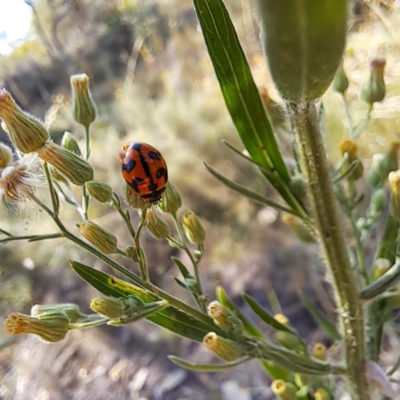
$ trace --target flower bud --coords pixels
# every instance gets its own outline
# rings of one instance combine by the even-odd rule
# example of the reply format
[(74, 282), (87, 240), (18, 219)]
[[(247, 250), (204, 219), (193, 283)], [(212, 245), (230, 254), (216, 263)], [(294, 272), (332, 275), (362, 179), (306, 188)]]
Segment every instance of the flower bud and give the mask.
[(23, 153), (30, 153), (35, 152), (45, 145), (46, 142), (49, 138), (49, 134), (45, 126), (35, 117), (23, 111), (19, 108), (10, 94), (4, 89), (0, 89), (0, 115), (7, 127), (6, 131), (16, 148)]
[(63, 136), (61, 143), (62, 147), (74, 153), (79, 156), (83, 155), (82, 154), (79, 147), (78, 143), (76, 139), (70, 132), (66, 131)]
[(111, 319), (117, 319), (122, 316), (124, 312), (124, 308), (123, 301), (119, 299), (112, 297), (99, 297), (92, 300), (90, 304), (90, 308), (95, 312)]
[(375, 190), (372, 196), (369, 209), (368, 208), (367, 214), (369, 217), (380, 216), (383, 212), (385, 210), (386, 202), (386, 194), (385, 189), (381, 188)]
[(317, 400), (329, 400), (332, 398), (330, 394), (326, 391), (327, 390), (323, 388), (319, 388), (315, 391), (314, 395), (314, 399)]
[(212, 351), (219, 357), (224, 360), (229, 362), (237, 359), (244, 354), (240, 346), (236, 343), (230, 340), (223, 338), (219, 336), (214, 332), (210, 332), (204, 336), (203, 340), (203, 344), (207, 349)]
[(327, 359), (327, 350), (326, 346), (321, 343), (316, 343), (313, 348), (313, 357), (317, 359), (322, 361), (326, 361)]
[(296, 391), (293, 385), (289, 383), (287, 383), (283, 380), (279, 379), (272, 382), (271, 386), (272, 392), (276, 395), (278, 399), (283, 400), (295, 400), (297, 399), (296, 395)]
[(357, 156), (358, 148), (357, 144), (352, 140), (346, 139), (342, 140), (339, 146), (341, 153), (343, 157), (347, 152), (347, 159), (342, 168), (342, 173), (344, 173), (350, 166), (353, 162), (358, 162), (357, 165), (346, 177), (349, 181), (353, 181), (357, 180), (361, 178), (363, 174), (363, 165)]
[(288, 325), (289, 323), (289, 319), (284, 315), (280, 313), (279, 313), (274, 316), (274, 319), (283, 325)]
[(84, 221), (80, 224), (79, 229), (83, 237), (84, 237), (101, 251), (105, 254), (110, 254), (118, 252), (117, 243), (117, 238), (113, 235), (98, 225), (90, 221)]
[(361, 96), (362, 100), (370, 104), (381, 101), (385, 98), (386, 90), (384, 79), (384, 70), (386, 63), (386, 59), (374, 59), (370, 64), (371, 70), (369, 79), (364, 85), (361, 92)]
[(54, 167), (50, 165), (49, 166), (50, 173), (52, 178), (57, 181), (60, 182), (66, 183), (67, 181), (67, 179)]
[(168, 182), (164, 193), (161, 199), (158, 204), (158, 206), (162, 212), (171, 214), (172, 215), (176, 215), (182, 204), (182, 202), (180, 194), (176, 187), (169, 182)]
[(231, 314), (227, 308), (217, 301), (214, 301), (208, 304), (207, 313), (221, 329), (228, 331), (232, 329), (235, 326), (232, 322)]
[(97, 112), (96, 107), (91, 94), (89, 87), (89, 77), (85, 74), (80, 74), (76, 75), (72, 75), (70, 79), (73, 97), (73, 116), (75, 121), (83, 125), (87, 129), (94, 120), (95, 120)]
[(100, 181), (94, 180), (92, 180), (85, 183), (86, 187), (89, 194), (98, 201), (102, 203), (106, 203), (112, 199), (113, 192), (110, 186), (107, 184)]
[(142, 209), (140, 210), (151, 208), (151, 203), (147, 202), (140, 196), (126, 183), (125, 182), (123, 188), (124, 196), (125, 200), (128, 205), (136, 209)]
[(400, 170), (396, 170), (398, 171), (393, 171), (389, 173), (388, 177), (391, 194), (390, 205), (390, 212), (393, 218), (400, 220)]
[(293, 176), (290, 181), (289, 183), (289, 187), (291, 191), (295, 196), (295, 197), (301, 201), (305, 201), (304, 200), (306, 196), (306, 183), (303, 176), (304, 175), (298, 174), (294, 176)]
[(162, 240), (170, 236), (171, 231), (169, 226), (158, 216), (155, 208), (148, 209), (146, 214), (147, 224), (146, 226), (149, 231), (153, 237), (159, 240)]
[(188, 237), (189, 241), (195, 244), (202, 244), (205, 240), (206, 234), (205, 230), (198, 217), (191, 210), (187, 210), (184, 214), (182, 218), (182, 224), (184, 228), (187, 237)]
[(199, 286), (197, 281), (194, 277), (190, 276), (185, 279), (185, 282), (189, 290), (193, 293), (194, 293), (198, 294), (199, 290)]
[(55, 312), (50, 312), (39, 315), (38, 318), (18, 313), (10, 314), (5, 321), (5, 326), (7, 333), (12, 335), (21, 334), (34, 334), (38, 336), (43, 340), (47, 342), (56, 342), (64, 339), (69, 329), (69, 324), (70, 322), (66, 313), (62, 311), (53, 311)]
[(135, 247), (131, 246), (128, 246), (122, 250), (126, 256), (127, 257), (131, 259), (135, 262), (138, 263), (139, 261), (138, 251)]
[(0, 143), (0, 169), (4, 169), (5, 168), (12, 162), (13, 158), (13, 156), (12, 151), (10, 147), (2, 143)]
[(332, 86), (333, 90), (344, 95), (349, 85), (349, 81), (346, 75), (343, 65), (343, 63), (341, 63), (337, 71), (333, 81)]
[(291, 350), (300, 352), (304, 352), (304, 345), (302, 340), (296, 335), (292, 333), (285, 331), (277, 331), (275, 334), (275, 338), (279, 344), (280, 343), (283, 346)]
[(301, 219), (291, 214), (287, 213), (283, 213), (281, 217), (282, 221), (292, 229), (295, 234), (302, 242), (309, 243), (315, 243), (315, 239), (311, 234), (307, 227)]
[(373, 280), (376, 280), (382, 276), (391, 268), (392, 264), (390, 260), (385, 258), (379, 258), (375, 260), (373, 268)]
[(43, 160), (54, 166), (56, 168), (72, 183), (78, 186), (83, 186), (88, 181), (93, 179), (93, 168), (89, 163), (70, 151), (63, 148), (64, 147), (59, 146), (53, 142), (47, 142), (45, 146), (41, 148), (38, 152), (39, 157)]
[(78, 306), (72, 303), (64, 303), (66, 304), (43, 305), (38, 305), (40, 304), (34, 305), (31, 309), (31, 316), (39, 318), (42, 314), (58, 312), (64, 312), (67, 316), (70, 322), (74, 323), (79, 320), (87, 317), (86, 315), (81, 313)]

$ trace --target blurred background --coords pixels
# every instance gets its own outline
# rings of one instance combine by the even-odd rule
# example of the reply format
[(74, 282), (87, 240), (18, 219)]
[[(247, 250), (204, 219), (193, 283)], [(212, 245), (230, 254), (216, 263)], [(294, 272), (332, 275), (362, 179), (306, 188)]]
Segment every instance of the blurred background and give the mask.
[[(330, 344), (300, 304), (297, 293), (301, 288), (334, 319), (334, 308), (324, 282), (325, 274), (317, 247), (301, 243), (281, 221), (274, 210), (254, 204), (227, 189), (208, 173), (203, 165), (203, 160), (231, 179), (273, 197), (273, 191), (252, 166), (229, 150), (220, 140), (225, 139), (241, 149), (240, 141), (224, 105), (191, 0), (0, 0), (0, 86), (10, 91), (21, 107), (47, 122), (54, 140), (59, 142), (64, 131), (70, 131), (82, 142), (84, 132), (71, 116), (69, 76), (76, 73), (88, 73), (99, 115), (91, 130), (92, 150), (91, 157), (96, 179), (103, 180), (121, 194), (122, 182), (117, 151), (125, 140), (143, 141), (157, 146), (168, 163), (170, 180), (181, 192), (185, 206), (200, 215), (207, 231), (206, 254), (200, 265), (205, 290), (213, 300), (216, 283), (222, 285), (238, 304), (243, 305), (239, 293), (246, 291), (272, 312), (282, 311), (310, 344), (320, 341)], [(213, 362), (215, 357), (199, 345), (171, 335), (144, 320), (123, 328), (102, 327), (81, 332), (70, 332), (65, 341), (51, 345), (42, 343), (35, 337), (21, 337), (12, 343), (0, 330), (0, 399), (129, 399), (258, 400), (271, 398), (268, 379), (255, 362), (218, 374), (196, 374), (179, 369), (165, 357), (174, 354), (192, 361)], [(364, 118), (368, 106), (359, 99), (360, 87), (369, 77), (369, 62), (376, 57), (386, 57), (387, 96), (383, 104), (376, 104), (371, 121), (359, 142), (361, 156), (368, 167), (372, 152), (384, 151), (392, 140), (399, 139), (400, 85), (400, 13), (398, 1), (351, 1), (350, 31), (344, 66), (350, 80), (348, 99), (356, 123)], [(70, 243), (59, 239), (44, 243), (17, 242), (0, 246), (0, 319), (13, 311), (27, 312), (34, 303), (75, 302), (86, 312), (91, 299), (99, 295), (69, 269), (68, 260), (73, 259), (109, 272), (106, 266)], [(226, 0), (227, 5), (258, 85), (267, 89), (272, 99), (280, 102), (270, 80), (259, 37), (260, 31), (255, 0)], [(169, 258), (175, 255), (185, 261), (185, 255), (144, 233), (142, 240), (148, 259), (152, 281), (179, 297), (191, 301), (172, 279), (179, 274)], [(55, 232), (55, 226), (33, 206), (13, 216), (4, 207), (0, 207), (0, 227), (16, 234)], [(329, 90), (324, 99), (326, 115), (326, 144), (333, 161), (338, 160), (338, 142), (348, 135), (340, 96)], [(118, 235), (120, 247), (129, 244), (129, 238), (117, 213), (92, 201), (89, 217)], [(63, 205), (62, 216), (73, 231), (79, 215), (67, 205)], [(290, 155), (290, 137), (282, 136), (282, 149)], [(0, 140), (8, 142), (6, 134), (0, 131)], [(252, 319), (250, 312), (243, 306), (243, 311)], [(121, 259), (128, 268), (135, 268)]]

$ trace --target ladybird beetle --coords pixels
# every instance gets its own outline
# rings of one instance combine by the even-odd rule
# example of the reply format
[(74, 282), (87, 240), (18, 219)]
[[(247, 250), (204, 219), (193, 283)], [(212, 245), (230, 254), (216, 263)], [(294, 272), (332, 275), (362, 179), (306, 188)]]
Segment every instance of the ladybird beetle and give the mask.
[(150, 203), (156, 203), (160, 200), (165, 189), (168, 179), (168, 174), (166, 162), (159, 151), (151, 145), (140, 142), (134, 142), (130, 141), (122, 145), (118, 154), (122, 164), (122, 174), (124, 179), (131, 188), (144, 200)]

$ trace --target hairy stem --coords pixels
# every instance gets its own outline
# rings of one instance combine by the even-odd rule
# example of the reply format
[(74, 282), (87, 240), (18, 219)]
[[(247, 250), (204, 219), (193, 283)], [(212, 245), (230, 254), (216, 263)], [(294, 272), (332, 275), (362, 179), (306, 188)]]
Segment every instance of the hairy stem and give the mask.
[(368, 385), (364, 371), (365, 355), (365, 347), (363, 309), (358, 293), (357, 283), (352, 270), (342, 231), (340, 218), (330, 177), (330, 170), (317, 117), (315, 103), (307, 103), (303, 105), (292, 104), (298, 149), (301, 159), (302, 169), (308, 181), (308, 193), (318, 234), (319, 241), (331, 274), (342, 334), (344, 339), (347, 384), (353, 400), (370, 400)]

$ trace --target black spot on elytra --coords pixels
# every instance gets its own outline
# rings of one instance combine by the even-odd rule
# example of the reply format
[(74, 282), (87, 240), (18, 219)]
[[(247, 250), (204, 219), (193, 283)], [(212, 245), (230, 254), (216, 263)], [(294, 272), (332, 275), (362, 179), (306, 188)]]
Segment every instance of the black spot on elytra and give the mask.
[(131, 147), (133, 150), (137, 150), (139, 151), (141, 149), (142, 145), (141, 143), (136, 142), (134, 143), (133, 143)]
[(128, 163), (126, 163), (122, 164), (122, 169), (128, 172), (128, 173), (132, 171), (135, 167), (136, 165), (136, 161), (134, 159), (130, 159)]
[(167, 181), (168, 175), (167, 170), (165, 168), (161, 167), (157, 170), (156, 175), (156, 177), (159, 179), (164, 176), (166, 181)]
[(152, 192), (156, 191), (158, 187), (158, 185), (156, 183), (152, 182), (151, 182), (148, 187), (148, 189)]
[(149, 151), (148, 154), (149, 158), (153, 159), (154, 160), (161, 160), (161, 154), (153, 151)]

